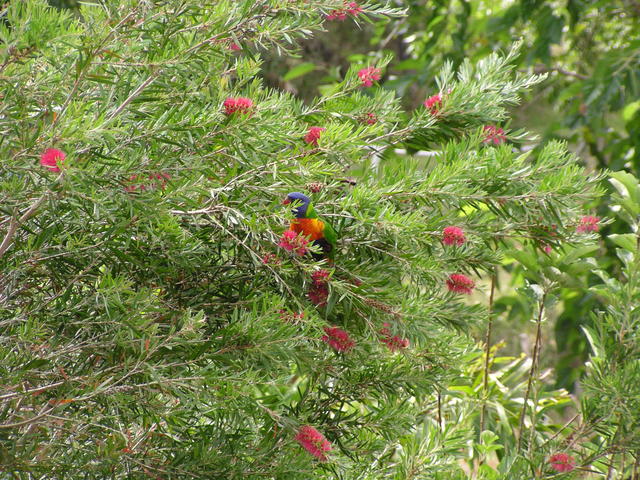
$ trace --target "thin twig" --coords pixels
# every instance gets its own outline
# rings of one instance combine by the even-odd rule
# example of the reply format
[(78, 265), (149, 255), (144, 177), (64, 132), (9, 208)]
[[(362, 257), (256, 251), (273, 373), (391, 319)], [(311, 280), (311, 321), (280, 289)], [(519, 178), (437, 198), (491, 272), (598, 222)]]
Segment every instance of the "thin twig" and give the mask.
[(519, 422), (519, 432), (517, 448), (518, 454), (521, 450), (522, 444), (522, 440), (524, 433), (524, 424), (529, 396), (530, 394), (537, 365), (537, 361), (539, 354), (541, 339), (541, 327), (544, 308), (544, 303), (546, 296), (546, 291), (539, 302), (539, 310), (537, 320), (537, 327), (536, 336), (532, 358), (532, 361), (528, 381)]
[(489, 362), (490, 363), (491, 340), (493, 317), (493, 307), (496, 278), (496, 272), (494, 271), (491, 278), (491, 284), (488, 311), (488, 322), (485, 340), (485, 356), (483, 382), (483, 394), (482, 405), (480, 415), (480, 426), (479, 430), (481, 434), (484, 431), (486, 410), (486, 402), (488, 394)]
[(116, 117), (126, 108), (128, 104), (132, 101), (143, 92), (145, 88), (155, 81), (158, 75), (158, 72), (154, 72), (141, 84), (137, 87), (135, 91), (131, 93), (127, 99), (112, 113), (107, 117), (107, 122), (110, 121)]
[(33, 423), (46, 416), (54, 407), (45, 406), (37, 415), (31, 418), (18, 422), (10, 424), (0, 424), (0, 429), (7, 429), (20, 427), (26, 425)]
[(439, 390), (438, 389), (437, 396), (437, 416), (438, 426), (441, 430), (443, 428), (442, 421), (442, 413), (441, 394)]

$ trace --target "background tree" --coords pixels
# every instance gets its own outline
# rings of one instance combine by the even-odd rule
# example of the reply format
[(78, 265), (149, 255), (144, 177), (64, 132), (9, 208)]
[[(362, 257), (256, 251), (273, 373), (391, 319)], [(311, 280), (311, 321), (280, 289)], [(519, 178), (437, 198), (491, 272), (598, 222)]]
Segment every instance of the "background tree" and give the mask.
[[(174, 0), (162, 3), (121, 1), (108, 4), (82, 4), (75, 10), (55, 10), (38, 1), (11, 4), (2, 11), (7, 21), (1, 26), (3, 103), (1, 115), (2, 242), (0, 248), (2, 401), (0, 462), (7, 473), (24, 477), (209, 478), (461, 478), (466, 469), (493, 476), (484, 460), (500, 448), (495, 438), (476, 429), (473, 408), (489, 402), (487, 388), (459, 403), (448, 391), (477, 379), (479, 352), (468, 328), (487, 320), (486, 298), (461, 301), (483, 273), (492, 273), (515, 244), (544, 257), (546, 248), (580, 248), (582, 204), (601, 193), (561, 142), (552, 141), (527, 154), (513, 148), (527, 133), (497, 130), (522, 94), (544, 78), (516, 72), (519, 51), (442, 65), (433, 102), (406, 112), (396, 92), (378, 86), (392, 57), (353, 58), (349, 69), (305, 102), (291, 94), (264, 85), (260, 78), (263, 51), (292, 55), (300, 41), (323, 29), (329, 19), (396, 18), (400, 11), (389, 6), (353, 5), (338, 1), (220, 1), (198, 4)], [(546, 415), (526, 403), (516, 413), (531, 433), (522, 446), (523, 425), (514, 424), (499, 471), (513, 479), (553, 473), (546, 459), (551, 448), (531, 448), (561, 433)], [(312, 259), (306, 238), (282, 236), (292, 215), (280, 203), (291, 190), (309, 193), (318, 212), (339, 232), (334, 262)], [(406, 143), (434, 146), (438, 155), (412, 157), (394, 151)], [(537, 390), (535, 354), (525, 383), (535, 406), (547, 393)], [(583, 253), (566, 259), (567, 269), (579, 266)], [(488, 407), (486, 426), (495, 430), (494, 409)], [(471, 440), (479, 453), (469, 458), (463, 449)]]

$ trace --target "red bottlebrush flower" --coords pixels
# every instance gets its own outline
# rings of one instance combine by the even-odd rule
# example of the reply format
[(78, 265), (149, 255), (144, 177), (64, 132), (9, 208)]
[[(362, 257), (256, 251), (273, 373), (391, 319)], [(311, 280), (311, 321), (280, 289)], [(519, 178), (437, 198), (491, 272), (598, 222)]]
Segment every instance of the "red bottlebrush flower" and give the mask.
[(330, 272), (324, 269), (320, 269), (313, 272), (311, 276), (312, 282), (308, 292), (308, 297), (311, 302), (317, 306), (321, 307), (326, 305), (329, 293), (327, 284), (330, 276)]
[(314, 182), (306, 185), (307, 190), (312, 193), (317, 193), (323, 190), (326, 184), (318, 182)]
[(327, 20), (338, 20), (343, 21), (347, 18), (347, 14), (346, 10), (341, 9), (339, 10), (334, 10), (330, 12), (327, 16)]
[(347, 8), (347, 13), (348, 13), (353, 16), (357, 16), (358, 14), (362, 13), (362, 9), (358, 4), (357, 2), (353, 1), (348, 3)]
[(49, 170), (53, 172), (60, 172), (59, 166), (63, 163), (66, 157), (65, 153), (60, 150), (53, 148), (49, 148), (42, 153), (40, 159), (41, 165), (45, 167)]
[(552, 247), (550, 245), (546, 244), (544, 245), (543, 246), (543, 250), (546, 254), (550, 254), (552, 251)]
[(488, 144), (492, 143), (496, 145), (506, 142), (506, 136), (502, 128), (491, 125), (486, 125), (482, 128), (485, 134), (485, 138), (482, 142)]
[(453, 226), (449, 226), (443, 229), (443, 243), (446, 245), (453, 245), (455, 244), (459, 246), (464, 244), (466, 239), (465, 238), (463, 230), (458, 227)]
[(473, 289), (475, 285), (474, 281), (465, 275), (461, 274), (452, 274), (449, 278), (446, 283), (449, 290), (456, 293), (467, 294), (471, 294)]
[[(171, 179), (171, 177), (168, 173), (159, 173), (151, 174), (146, 177), (142, 175), (131, 175), (128, 180), (130, 184), (125, 186), (125, 192), (134, 192), (137, 190), (144, 191), (159, 188), (163, 190), (166, 188), (167, 181)], [(155, 181), (159, 179), (159, 183)]]
[(376, 114), (374, 113), (369, 112), (364, 115), (361, 120), (364, 123), (368, 125), (373, 125), (377, 123), (378, 122), (378, 118)]
[(300, 428), (295, 438), (298, 443), (306, 450), (315, 457), (322, 461), (326, 461), (327, 459), (326, 453), (332, 450), (330, 442), (315, 428), (307, 425)]
[(422, 104), (429, 110), (432, 115), (438, 114), (440, 109), (442, 105), (442, 97), (439, 93), (426, 99)]
[(326, 305), (329, 293), (327, 285), (318, 283), (313, 283), (309, 289), (308, 293), (308, 297), (311, 302), (318, 307), (322, 307)]
[(347, 352), (355, 347), (355, 342), (352, 340), (347, 332), (337, 327), (324, 327), (325, 335), (321, 337), (322, 341), (328, 344), (334, 349), (339, 352)]
[(248, 98), (244, 97), (236, 97), (238, 98), (229, 97), (224, 101), (223, 105), (226, 115), (231, 115), (237, 112), (244, 114), (249, 114), (252, 110), (254, 105), (252, 100)]
[(381, 76), (381, 71), (379, 68), (371, 67), (367, 67), (362, 69), (358, 72), (358, 76), (362, 82), (363, 86), (367, 87), (371, 87), (373, 84), (373, 82), (380, 80)]
[(242, 50), (241, 46), (236, 43), (232, 41), (229, 46), (229, 49), (233, 51), (238, 51)]
[(383, 323), (383, 327), (379, 332), (384, 336), (379, 340), (386, 345), (392, 351), (394, 351), (406, 348), (409, 346), (409, 339), (404, 339), (396, 335), (392, 336), (389, 328), (391, 324), (387, 323)]
[(565, 453), (556, 453), (549, 458), (549, 461), (553, 469), (559, 472), (567, 472), (572, 471), (575, 467), (575, 461), (573, 457)]
[(599, 224), (600, 218), (593, 216), (585, 216), (580, 219), (580, 223), (576, 228), (577, 233), (599, 232)]
[(322, 269), (321, 269), (314, 271), (311, 275), (311, 276), (313, 284), (320, 285), (325, 284), (327, 283), (330, 276), (330, 272), (326, 270)]
[(280, 265), (280, 261), (275, 254), (271, 253), (266, 253), (261, 259), (262, 263), (266, 265)]
[(291, 230), (286, 230), (283, 234), (278, 245), (279, 246), (290, 252), (294, 251), (297, 255), (302, 256), (308, 252), (306, 247), (309, 242), (303, 235), (298, 235), (295, 231)]
[(325, 128), (317, 126), (309, 127), (308, 133), (305, 135), (304, 140), (306, 143), (314, 146), (318, 146), (318, 140), (320, 139), (322, 132), (326, 130)]
[(358, 14), (362, 13), (362, 9), (356, 1), (348, 2), (348, 4), (345, 0), (345, 8), (333, 10), (326, 16), (327, 20), (337, 20), (344, 21), (347, 17), (347, 15), (357, 16)]
[[(148, 175), (148, 179), (152, 181), (148, 186), (153, 189), (158, 188), (164, 190), (166, 187), (167, 181), (171, 179), (171, 175), (164, 173), (158, 173), (154, 174)], [(158, 184), (153, 180), (161, 180)]]
[(281, 320), (290, 323), (296, 323), (304, 318), (305, 314), (304, 312), (294, 313), (296, 312), (290, 312), (284, 309), (280, 309), (279, 312)]

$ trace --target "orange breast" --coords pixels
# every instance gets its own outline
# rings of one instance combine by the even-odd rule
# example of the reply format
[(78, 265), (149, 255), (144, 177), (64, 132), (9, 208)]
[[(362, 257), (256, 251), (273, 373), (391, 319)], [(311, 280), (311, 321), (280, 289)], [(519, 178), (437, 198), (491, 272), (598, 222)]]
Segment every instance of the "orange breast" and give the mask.
[(289, 228), (297, 233), (301, 233), (309, 238), (313, 241), (318, 239), (323, 238), (324, 224), (321, 220), (315, 219), (300, 218), (292, 220)]

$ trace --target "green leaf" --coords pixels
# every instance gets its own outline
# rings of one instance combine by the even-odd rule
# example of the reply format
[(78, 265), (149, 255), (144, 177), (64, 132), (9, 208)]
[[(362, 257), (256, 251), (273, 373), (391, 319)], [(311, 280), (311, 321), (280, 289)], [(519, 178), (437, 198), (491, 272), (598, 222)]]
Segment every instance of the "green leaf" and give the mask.
[(632, 119), (635, 114), (640, 108), (640, 101), (635, 101), (625, 106), (622, 113), (623, 118), (627, 123)]
[(630, 198), (640, 204), (640, 190), (638, 185), (638, 181), (634, 175), (623, 171), (619, 171), (610, 173), (610, 182), (622, 197), (626, 198)]
[(289, 70), (283, 77), (283, 81), (289, 81), (294, 79), (305, 75), (316, 69), (316, 65), (310, 62), (306, 62), (298, 65)]
[(622, 248), (631, 252), (637, 252), (637, 245), (638, 237), (633, 234), (613, 234), (606, 237), (618, 246)]

